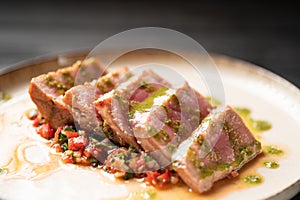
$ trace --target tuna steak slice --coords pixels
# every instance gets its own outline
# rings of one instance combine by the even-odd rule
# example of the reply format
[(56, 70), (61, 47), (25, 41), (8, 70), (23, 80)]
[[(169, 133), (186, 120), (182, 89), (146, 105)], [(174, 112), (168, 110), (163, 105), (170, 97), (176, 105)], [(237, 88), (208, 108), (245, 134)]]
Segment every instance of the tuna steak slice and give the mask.
[(143, 104), (149, 104), (149, 100), (154, 97), (149, 97), (144, 101), (136, 105), (137, 108), (132, 108), (135, 112), (132, 119), (130, 119), (134, 134), (142, 148), (159, 162), (161, 166), (168, 166), (171, 162), (171, 155), (182, 141), (189, 137), (193, 131), (197, 128), (204, 117), (208, 114), (212, 107), (206, 99), (188, 85), (186, 82), (182, 87), (176, 90), (171, 89), (167, 90), (162, 96), (155, 97), (151, 105), (146, 106)]
[(57, 70), (56, 72), (50, 72), (46, 74), (41, 75), (32, 79), (29, 88), (29, 93), (32, 100), (36, 105), (38, 109), (41, 114), (50, 124), (54, 128), (68, 124), (73, 123), (73, 119), (72, 115), (66, 107), (65, 103), (61, 100), (66, 91), (73, 87), (75, 82), (91, 81), (91, 79), (98, 77), (103, 74), (103, 70), (98, 61), (92, 58), (82, 61), (77, 61), (76, 63), (69, 67)]
[(192, 136), (182, 143), (176, 152), (172, 157), (173, 166), (185, 183), (196, 192), (202, 193), (209, 190), (213, 185), (213, 183), (229, 175), (233, 171), (239, 170), (241, 167), (261, 153), (261, 144), (255, 138), (245, 125), (240, 117), (231, 107), (227, 106), (224, 111), (211, 113), (208, 117), (204, 119), (200, 126), (193, 132)]
[(108, 124), (112, 130), (107, 137), (117, 144), (121, 146), (127, 147), (132, 146), (137, 150), (141, 150), (140, 146), (137, 142), (129, 122), (130, 114), (129, 112), (131, 105), (144, 100), (152, 94), (164, 87), (170, 87), (171, 85), (151, 70), (146, 70), (138, 77), (134, 77), (134, 80), (131, 79), (110, 92), (106, 93), (93, 103), (98, 113), (103, 119), (105, 124)]
[(80, 129), (85, 131), (89, 133), (94, 133), (101, 136), (106, 137), (103, 133), (103, 121), (101, 117), (97, 113), (94, 107), (93, 102), (105, 93), (110, 91), (116, 87), (120, 84), (128, 80), (132, 75), (129, 71), (127, 67), (123, 67), (125, 68), (120, 68), (101, 77), (96, 81), (91, 82), (81, 85), (75, 86), (67, 91), (62, 99), (62, 101), (66, 104), (67, 108), (72, 114), (76, 125)]

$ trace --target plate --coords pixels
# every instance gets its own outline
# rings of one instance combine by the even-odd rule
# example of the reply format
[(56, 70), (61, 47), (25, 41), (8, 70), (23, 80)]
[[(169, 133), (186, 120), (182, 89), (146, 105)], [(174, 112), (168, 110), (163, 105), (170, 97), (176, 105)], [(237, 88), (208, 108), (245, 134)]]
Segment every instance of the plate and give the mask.
[[(61, 164), (59, 155), (55, 154), (49, 147), (49, 142), (39, 137), (24, 114), (29, 109), (34, 108), (27, 91), (31, 78), (43, 73), (72, 64), (77, 60), (85, 57), (86, 53), (74, 53), (38, 59), (15, 66), (11, 72), (6, 69), (4, 74), (0, 75), (0, 90), (12, 96), (10, 100), (0, 102), (0, 165), (3, 169), (0, 178), (0, 199), (51, 199), (56, 196), (65, 199), (162, 199), (168, 198), (181, 199), (196, 199), (200, 198), (213, 199), (286, 199), (293, 197), (300, 191), (300, 150), (299, 146), (300, 140), (300, 90), (282, 78), (268, 71), (250, 63), (220, 55), (212, 55), (212, 59), (216, 63), (224, 89), (226, 103), (235, 107), (249, 108), (252, 112), (250, 117), (266, 120), (272, 124), (272, 129), (257, 135), (264, 146), (274, 145), (283, 149), (285, 153), (277, 158), (280, 167), (276, 169), (268, 169), (263, 166), (264, 157), (260, 157), (252, 161), (242, 169), (238, 178), (219, 181), (209, 193), (202, 195), (193, 193), (182, 183), (165, 190), (158, 190), (136, 180), (123, 182), (114, 180), (113, 176), (106, 173), (101, 170), (88, 167)], [(196, 80), (187, 62), (170, 53), (151, 50), (131, 52), (123, 56), (112, 64), (112, 69), (125, 65), (132, 67), (138, 66), (145, 62), (157, 62), (170, 66), (184, 76), (195, 88), (208, 95), (207, 86)], [(248, 186), (242, 182), (242, 176), (257, 173), (263, 177), (263, 183), (255, 186)]]

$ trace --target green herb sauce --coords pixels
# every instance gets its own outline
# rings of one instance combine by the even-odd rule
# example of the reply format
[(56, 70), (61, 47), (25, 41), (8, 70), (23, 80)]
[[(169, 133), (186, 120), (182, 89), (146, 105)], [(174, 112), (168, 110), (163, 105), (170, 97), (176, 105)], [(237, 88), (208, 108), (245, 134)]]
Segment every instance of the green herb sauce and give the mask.
[(183, 127), (181, 125), (180, 127), (180, 122), (181, 121), (177, 120), (166, 119), (165, 122), (165, 124), (169, 126), (174, 129), (175, 132), (178, 133), (179, 129)]
[(61, 94), (65, 94), (63, 93), (67, 90), (67, 86), (63, 83), (54, 79), (52, 76), (48, 75), (47, 75), (45, 79), (45, 83), (49, 86), (53, 88), (56, 88), (58, 93)]
[(151, 92), (152, 90), (153, 92), (153, 88), (152, 85), (143, 80), (140, 82), (140, 87), (147, 89), (147, 91)]
[(273, 155), (282, 155), (284, 153), (283, 150), (279, 149), (278, 147), (272, 146), (265, 146), (264, 149), (265, 153)]
[(62, 71), (62, 73), (63, 77), (67, 84), (72, 85), (70, 86), (74, 85), (74, 79), (70, 73), (70, 72), (65, 69)]
[(262, 120), (253, 120), (252, 123), (253, 128), (258, 131), (264, 131), (268, 130), (272, 128), (272, 126), (269, 122)]
[(266, 161), (265, 160), (264, 165), (266, 168), (275, 169), (279, 167), (279, 163), (275, 161)]
[(251, 131), (256, 132), (261, 132), (266, 131), (272, 128), (272, 125), (268, 122), (264, 120), (256, 120), (250, 117), (251, 111), (249, 109), (245, 108), (234, 108), (234, 109), (244, 120), (246, 124), (250, 129)]
[(249, 176), (245, 176), (243, 179), (243, 182), (249, 184), (259, 184), (263, 182), (263, 178), (261, 176), (257, 175), (247, 175)]
[(74, 79), (68, 70), (64, 69), (61, 72), (61, 76), (63, 79), (63, 81), (56, 80), (54, 77), (48, 74), (45, 78), (45, 83), (50, 87), (57, 89), (58, 94), (64, 94), (65, 92), (65, 91), (74, 86)]
[(115, 87), (115, 85), (112, 80), (108, 77), (106, 76), (102, 76), (104, 77), (101, 77), (100, 81), (97, 81), (97, 84), (96, 84), (98, 88), (99, 89), (104, 93), (106, 93), (110, 91), (111, 89)]
[(247, 118), (251, 113), (251, 111), (249, 109), (245, 108), (234, 108), (234, 109), (237, 113), (243, 117)]
[(199, 170), (199, 177), (200, 179), (204, 179), (207, 177), (212, 176), (215, 171), (226, 170), (230, 167), (231, 164), (222, 162), (218, 163), (216, 166), (212, 167), (205, 167), (204, 164), (199, 157), (196, 152), (195, 152), (191, 149), (189, 149), (187, 153), (188, 160), (189, 160), (192, 162), (193, 166)]
[(165, 142), (169, 140), (170, 138), (169, 134), (163, 129), (162, 129), (154, 135), (154, 139), (155, 138), (159, 140), (161, 140)]
[(144, 156), (144, 161), (147, 162), (154, 160), (153, 159), (151, 156), (147, 155)]
[(171, 154), (175, 153), (177, 149), (176, 145), (172, 144), (173, 143), (168, 143), (167, 146), (167, 148)]
[(132, 106), (130, 110), (130, 116), (133, 117), (135, 112), (138, 111), (142, 112), (146, 110), (151, 108), (153, 106), (154, 100), (157, 97), (165, 95), (168, 88), (166, 88), (162, 87), (155, 91), (147, 98), (142, 102), (137, 102), (134, 104)]

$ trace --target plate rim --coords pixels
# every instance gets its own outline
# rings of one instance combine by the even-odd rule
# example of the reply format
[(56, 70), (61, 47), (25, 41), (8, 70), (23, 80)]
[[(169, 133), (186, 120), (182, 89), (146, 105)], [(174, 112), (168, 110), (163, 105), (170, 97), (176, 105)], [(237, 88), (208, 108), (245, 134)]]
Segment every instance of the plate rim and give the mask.
[(32, 65), (36, 65), (52, 61), (57, 60), (60, 56), (69, 57), (75, 57), (86, 56), (91, 49), (89, 48), (85, 48), (81, 49), (66, 51), (60, 51), (49, 53), (44, 54), (30, 58), (22, 60), (13, 64), (9, 64), (6, 66), (0, 68), (0, 77), (2, 76), (20, 69), (28, 67)]
[[(294, 92), (300, 97), (300, 88), (288, 80), (273, 72), (263, 67), (249, 61), (244, 60), (236, 58), (222, 54), (213, 53), (209, 53), (209, 56), (216, 66), (218, 66), (218, 63), (224, 62), (233, 63), (235, 67), (243, 68), (256, 73), (263, 77), (267, 78), (285, 87)], [(64, 57), (68, 58), (75, 57), (73, 58), (87, 56), (90, 49), (77, 49), (79, 50), (65, 51), (52, 53), (39, 56), (35, 57), (36, 58), (27, 59), (5, 67), (0, 69), (0, 82), (2, 76), (13, 72), (19, 70), (29, 67), (33, 65), (37, 65), (48, 62), (57, 60), (60, 57)], [(298, 193), (300, 197), (300, 177), (299, 179), (282, 190), (277, 192), (273, 195), (268, 197), (268, 199), (282, 199), (295, 197)], [(286, 194), (287, 196), (283, 195)]]
[[(213, 52), (208, 52), (208, 54), (216, 66), (218, 66), (218, 61), (222, 60), (222, 61), (226, 60), (226, 62), (234, 63), (241, 67), (255, 71), (261, 75), (266, 77), (270, 77), (272, 80), (277, 82), (300, 94), (300, 85), (299, 87), (285, 78), (276, 73), (257, 64), (250, 61), (230, 56), (225, 54), (221, 54)], [(32, 65), (36, 65), (56, 60), (60, 57), (74, 57), (87, 56), (91, 49), (92, 48), (83, 48), (81, 49), (72, 50), (66, 51), (61, 51), (45, 54), (31, 58), (23, 60), (19, 62), (5, 66), (0, 68), (0, 77), (9, 73), (28, 67)]]

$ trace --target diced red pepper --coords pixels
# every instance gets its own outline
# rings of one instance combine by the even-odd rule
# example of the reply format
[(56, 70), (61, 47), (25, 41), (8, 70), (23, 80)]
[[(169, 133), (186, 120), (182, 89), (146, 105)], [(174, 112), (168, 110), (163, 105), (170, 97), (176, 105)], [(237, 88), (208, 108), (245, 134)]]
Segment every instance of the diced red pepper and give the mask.
[(68, 139), (68, 149), (71, 150), (75, 151), (82, 150), (85, 146), (87, 143), (87, 139), (82, 136), (77, 137)]
[(152, 172), (146, 172), (146, 179), (145, 177), (146, 182), (147, 182), (153, 185), (153, 186), (157, 186), (157, 187), (161, 188), (166, 185), (170, 182), (171, 174), (169, 169), (166, 169), (164, 173), (160, 173), (156, 171)]
[(49, 125), (51, 124), (43, 124), (37, 129), (37, 133), (41, 135), (40, 136), (46, 139), (50, 139), (54, 137), (54, 133), (55, 133), (53, 128)]
[(158, 182), (158, 186), (161, 187), (169, 183), (170, 181), (171, 175), (169, 169), (166, 169), (165, 173), (162, 174), (157, 177)]
[(159, 174), (157, 171), (153, 171), (155, 172), (146, 172), (146, 176), (145, 181), (153, 185), (157, 184), (157, 179), (156, 179)]
[(66, 131), (65, 130), (65, 135), (66, 133), (67, 138), (71, 138), (78, 137), (79, 136), (78, 132)]

